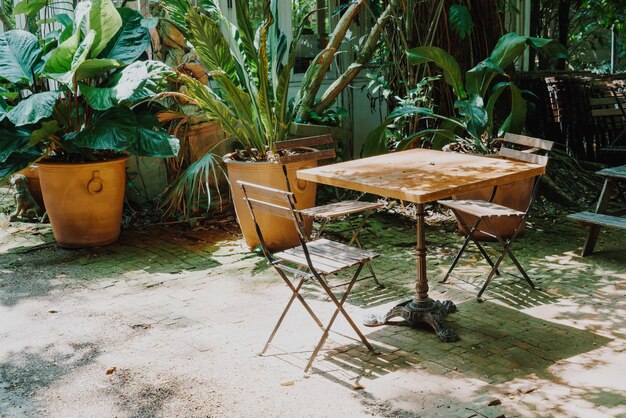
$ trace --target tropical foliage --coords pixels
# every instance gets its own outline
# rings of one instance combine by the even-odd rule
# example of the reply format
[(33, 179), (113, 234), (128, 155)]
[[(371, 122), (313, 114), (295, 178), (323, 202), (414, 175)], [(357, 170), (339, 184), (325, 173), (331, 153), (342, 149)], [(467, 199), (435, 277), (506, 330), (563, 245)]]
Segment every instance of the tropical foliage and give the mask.
[[(339, 95), (368, 64), (377, 49), (385, 25), (393, 19), (393, 12), (403, 2), (399, 0), (390, 0), (384, 10), (379, 10), (372, 4), (366, 0), (358, 0), (352, 2), (341, 11), (342, 15), (329, 38), (328, 44), (312, 61), (304, 76), (295, 100), (296, 116), (296, 122), (318, 122), (331, 107)], [(349, 31), (351, 25), (362, 10), (375, 11), (375, 21), (367, 35), (359, 46), (354, 61), (348, 67), (318, 98), (318, 94), (325, 78), (332, 64), (341, 51), (341, 45)]]
[[(438, 119), (441, 123), (438, 129), (428, 129), (411, 134), (401, 143), (403, 148), (410, 147), (414, 141), (426, 135), (433, 135), (433, 148), (440, 148), (447, 143), (454, 141), (465, 142), (476, 151), (484, 153), (490, 152), (492, 139), (497, 135), (501, 135), (505, 132), (520, 133), (526, 120), (528, 104), (521, 91), (510, 79), (505, 71), (529, 46), (540, 50), (553, 58), (567, 58), (567, 53), (561, 44), (552, 39), (525, 37), (511, 32), (500, 38), (489, 57), (484, 60), (463, 75), (459, 65), (449, 53), (437, 47), (417, 47), (407, 51), (409, 61), (413, 64), (433, 63), (441, 70), (445, 83), (450, 86), (456, 99), (455, 104), (456, 116), (448, 117), (435, 113), (431, 108), (415, 106), (401, 106), (395, 109), (382, 124), (369, 135), (364, 152), (369, 155), (383, 152), (387, 150), (386, 127), (398, 119), (418, 114), (424, 118)], [(510, 99), (509, 112), (503, 122), (497, 127), (493, 110), (505, 91)]]
[[(188, 76), (181, 76), (187, 88), (186, 98), (199, 106), (210, 120), (219, 123), (224, 131), (238, 142), (244, 150), (245, 158), (256, 160), (264, 160), (273, 147), (273, 143), (287, 138), (288, 126), (293, 117), (288, 105), (288, 89), (295, 60), (295, 46), (300, 36), (301, 26), (296, 32), (289, 47), (285, 35), (279, 28), (277, 20), (277, 0), (264, 2), (265, 19), (259, 28), (254, 28), (249, 17), (248, 2), (244, 0), (236, 0), (237, 24), (231, 24), (221, 12), (214, 11), (204, 15), (192, 9), (187, 19), (191, 42), (194, 46), (197, 54), (209, 73), (211, 80), (207, 86)], [(221, 27), (227, 28), (222, 32)]]
[(71, 18), (65, 13), (53, 17), (61, 29), (40, 37), (23, 30), (11, 30), (0, 36), (0, 78), (2, 85), (0, 104), (0, 179), (43, 156), (52, 155), (70, 161), (95, 160), (110, 152), (126, 152), (138, 155), (164, 157), (176, 155), (178, 148), (178, 140), (163, 130), (146, 103), (168, 87), (168, 77), (173, 75), (171, 69), (160, 62), (141, 59), (150, 45), (149, 30), (142, 25), (142, 16), (136, 11), (126, 8), (116, 8), (110, 0), (96, 0), (78, 3)]

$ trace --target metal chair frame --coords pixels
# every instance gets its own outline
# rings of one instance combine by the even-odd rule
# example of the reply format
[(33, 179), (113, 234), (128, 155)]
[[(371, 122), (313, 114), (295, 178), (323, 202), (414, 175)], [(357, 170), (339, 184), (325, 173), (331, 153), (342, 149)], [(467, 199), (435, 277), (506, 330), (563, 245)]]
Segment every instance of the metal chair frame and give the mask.
[[(450, 208), (464, 228), (468, 233), (463, 244), (454, 259), (449, 269), (440, 283), (445, 283), (448, 279), (468, 245), (470, 241), (474, 243), (491, 268), (489, 273), (476, 298), (478, 302), (483, 302), (482, 295), (490, 283), (494, 275), (500, 275), (499, 267), (507, 254), (532, 289), (541, 290), (539, 286), (534, 283), (513, 253), (510, 248), (512, 244), (519, 234), (538, 192), (541, 174), (534, 179), (531, 197), (525, 210), (509, 216), (519, 217), (519, 222), (510, 237), (505, 239), (491, 220), (501, 215), (486, 215), (478, 216), (473, 226), (469, 227), (460, 214), (461, 210), (453, 206), (470, 201), (439, 201), (439, 203)], [(499, 155), (506, 158), (528, 162), (537, 163), (546, 165), (548, 161), (548, 153), (552, 148), (553, 142), (545, 140), (506, 133)], [(482, 245), (472, 234), (477, 231), (496, 239), (503, 249), (494, 263)], [(495, 208), (499, 207), (509, 209), (502, 205), (492, 204), (496, 196), (498, 186), (494, 186), (492, 194), (487, 202)], [(513, 150), (504, 146), (504, 142), (530, 148), (523, 151)], [(496, 234), (492, 234), (480, 228), (482, 222)], [(535, 154), (542, 151), (543, 155)]]
[[(309, 359), (304, 371), (307, 373), (328, 337), (330, 331), (338, 315), (342, 314), (361, 341), (369, 350), (376, 353), (376, 351), (356, 325), (343, 306), (359, 276), (365, 263), (378, 255), (373, 253), (327, 240), (319, 240), (309, 241), (303, 223), (303, 218), (299, 211), (295, 209), (295, 201), (293, 193), (257, 185), (242, 181), (238, 181), (254, 222), (263, 253), (268, 261), (275, 269), (292, 292), (291, 296), (273, 329), (260, 355), (266, 353), (293, 303), (297, 299), (302, 305), (322, 331), (322, 335)], [(266, 244), (255, 215), (256, 210), (269, 212), (274, 215), (293, 220), (300, 242), (299, 246), (281, 252), (271, 253)], [(329, 321), (325, 326), (304, 298), (300, 292), (303, 285), (307, 280), (314, 280), (319, 283), (334, 305), (335, 309)], [(350, 281), (342, 285), (348, 285), (340, 300), (331, 289), (340, 285), (330, 286), (325, 277), (355, 266), (357, 267)], [(321, 255), (320, 248), (329, 248), (337, 251), (337, 268), (332, 268), (326, 273), (320, 271), (315, 265), (315, 257)], [(290, 251), (301, 248), (303, 258), (297, 260), (286, 256)], [(263, 196), (274, 201), (279, 201), (283, 206), (261, 200), (253, 195)], [(351, 249), (348, 253), (341, 253), (342, 246)], [(313, 245), (318, 243), (322, 243), (317, 248)], [(287, 264), (296, 264), (295, 268)], [(292, 280), (287, 274), (293, 275)]]
[[(287, 190), (291, 192), (291, 187), (287, 172), (286, 165), (290, 162), (308, 160), (317, 160), (334, 159), (336, 155), (334, 148), (326, 149), (318, 149), (312, 147), (322, 147), (333, 144), (333, 139), (330, 134), (305, 138), (280, 141), (274, 144), (276, 151), (284, 151), (298, 149), (305, 149), (312, 152), (304, 154), (300, 154), (281, 156), (276, 156), (282, 167), (286, 183)], [(363, 247), (358, 235), (365, 229), (367, 221), (376, 208), (380, 208), (383, 204), (373, 203), (367, 208), (356, 212), (348, 210), (337, 210), (330, 215), (322, 217), (311, 215), (315, 220), (319, 221), (320, 226), (314, 232), (316, 237), (321, 237), (324, 230), (328, 223), (339, 218), (344, 218), (350, 227), (347, 230), (351, 232), (352, 236), (348, 245), (356, 244), (361, 250)], [(385, 288), (379, 281), (370, 262), (365, 263), (372, 278), (379, 289)], [(364, 216), (358, 226), (353, 225), (353, 216), (358, 214)], [(315, 209), (323, 209), (332, 205), (320, 205), (315, 207)], [(340, 203), (361, 203), (358, 201), (353, 201), (347, 200)]]

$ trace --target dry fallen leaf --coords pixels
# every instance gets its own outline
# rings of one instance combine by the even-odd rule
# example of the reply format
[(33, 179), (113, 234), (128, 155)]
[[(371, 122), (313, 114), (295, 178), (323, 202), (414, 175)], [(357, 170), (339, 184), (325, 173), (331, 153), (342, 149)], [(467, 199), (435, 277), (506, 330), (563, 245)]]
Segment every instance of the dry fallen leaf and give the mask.
[(106, 375), (110, 375), (114, 373), (116, 371), (116, 367), (112, 367), (106, 370)]

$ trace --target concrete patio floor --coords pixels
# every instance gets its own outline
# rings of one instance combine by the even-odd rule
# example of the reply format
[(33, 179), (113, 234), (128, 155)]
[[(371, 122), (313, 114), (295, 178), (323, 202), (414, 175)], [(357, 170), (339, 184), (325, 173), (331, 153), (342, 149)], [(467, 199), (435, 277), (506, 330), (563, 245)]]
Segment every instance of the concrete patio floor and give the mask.
[[(151, 227), (124, 233), (118, 244), (94, 249), (64, 250), (54, 244), (48, 225), (10, 223), (0, 214), (0, 417), (280, 417), (439, 416), (450, 417), (545, 416), (626, 417), (626, 237), (619, 231), (603, 230), (595, 255), (585, 258), (578, 256), (587, 231), (566, 219), (561, 210), (550, 215), (533, 217), (526, 232), (513, 249), (544, 289), (536, 292), (514, 277), (496, 278), (485, 294), (486, 303), (475, 303), (474, 296), (488, 269), (475, 251), (446, 284), (437, 284), (461, 243), (452, 222), (432, 219), (427, 228), (428, 266), (432, 298), (454, 300), (459, 311), (448, 316), (448, 322), (462, 337), (457, 343), (440, 343), (431, 330), (393, 326), (361, 328), (382, 354), (372, 356), (355, 338), (341, 317), (311, 372), (304, 375), (303, 369), (320, 332), (299, 304), (295, 304), (266, 356), (257, 356), (291, 293), (261, 256), (248, 252), (231, 223), (190, 230), (174, 227)], [(380, 214), (371, 220), (372, 234), (365, 237), (366, 247), (382, 254), (373, 264), (386, 289), (378, 290), (369, 279), (358, 283), (346, 307), (358, 324), (364, 315), (383, 312), (411, 296), (415, 277), (414, 222), (398, 215)], [(325, 320), (333, 308), (316, 285), (307, 285), (304, 293)]]

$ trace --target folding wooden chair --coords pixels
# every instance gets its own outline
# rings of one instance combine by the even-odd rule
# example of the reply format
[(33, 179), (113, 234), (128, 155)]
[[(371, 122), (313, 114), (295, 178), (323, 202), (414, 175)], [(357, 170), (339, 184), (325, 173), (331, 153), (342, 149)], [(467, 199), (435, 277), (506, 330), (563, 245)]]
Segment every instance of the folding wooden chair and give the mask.
[[(441, 283), (445, 283), (455, 267), (470, 241), (474, 242), (482, 255), (491, 266), (491, 270), (485, 282), (477, 295), (477, 301), (482, 303), (482, 295), (493, 277), (500, 274), (498, 268), (506, 255), (508, 255), (524, 278), (533, 289), (540, 290), (539, 286), (535, 285), (510, 249), (511, 245), (521, 230), (538, 189), (539, 181), (541, 176), (537, 176), (534, 181), (531, 197), (525, 211), (516, 210), (493, 202), (497, 192), (497, 186), (494, 187), (491, 197), (488, 201), (476, 200), (444, 200), (437, 202), (452, 210), (466, 232), (468, 233), (462, 246)], [(546, 165), (548, 161), (547, 153), (552, 149), (553, 142), (536, 138), (506, 133), (499, 155), (505, 158), (536, 164)], [(476, 240), (473, 234), (477, 231), (496, 239), (502, 247), (501, 254), (494, 263), (488, 255), (481, 243)], [(511, 236), (505, 238), (499, 233), (494, 221), (504, 217), (515, 218), (518, 222)], [(476, 220), (471, 227), (465, 222), (463, 214), (472, 215)], [(506, 147), (505, 144), (511, 144), (520, 148), (526, 148), (522, 151)], [(543, 153), (544, 155), (537, 154), (536, 152)], [(485, 224), (485, 229), (480, 228)]]
[[(342, 314), (364, 344), (370, 351), (376, 352), (345, 310), (343, 306), (356, 282), (364, 279), (358, 279), (363, 266), (379, 254), (325, 239), (308, 240), (303, 223), (303, 215), (295, 209), (294, 195), (289, 192), (238, 181), (252, 217), (264, 255), (292, 291), (292, 295), (277, 322), (260, 355), (264, 354), (275, 336), (294, 300), (297, 298), (322, 331), (322, 335), (311, 356), (304, 370), (307, 372), (325, 342), (338, 314)], [(299, 236), (300, 245), (274, 254), (270, 253), (263, 238), (263, 232), (257, 223), (255, 215), (256, 211), (264, 211), (293, 221)], [(318, 282), (335, 305), (335, 310), (325, 327), (299, 292), (306, 280), (314, 280)], [(327, 283), (326, 276), (351, 268), (356, 266), (356, 270), (349, 282), (331, 286)], [(345, 292), (340, 299), (333, 293), (332, 288), (347, 285)]]
[[(361, 249), (362, 245), (358, 235), (365, 229), (369, 216), (383, 205), (382, 203), (353, 200), (343, 200), (343, 201), (317, 206), (299, 211), (302, 215), (311, 217), (318, 222), (320, 226), (314, 234), (320, 238), (325, 228), (330, 222), (342, 218), (348, 223), (348, 230), (352, 235), (348, 245), (356, 244)], [(332, 148), (333, 140), (332, 135), (322, 135), (312, 137), (275, 142), (274, 147), (278, 154), (276, 158), (282, 166), (287, 186), (287, 190), (291, 191), (291, 187), (287, 173), (286, 164), (298, 161), (335, 159), (336, 155), (334, 148)], [(366, 266), (379, 289), (384, 287), (378, 280), (371, 263), (367, 261)], [(322, 148), (329, 145), (332, 147), (328, 149), (319, 149), (315, 147)], [(355, 222), (356, 215), (361, 217), (359, 222)], [(306, 151), (305, 154), (298, 151)]]

